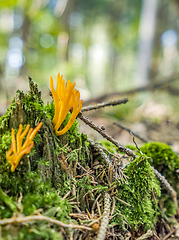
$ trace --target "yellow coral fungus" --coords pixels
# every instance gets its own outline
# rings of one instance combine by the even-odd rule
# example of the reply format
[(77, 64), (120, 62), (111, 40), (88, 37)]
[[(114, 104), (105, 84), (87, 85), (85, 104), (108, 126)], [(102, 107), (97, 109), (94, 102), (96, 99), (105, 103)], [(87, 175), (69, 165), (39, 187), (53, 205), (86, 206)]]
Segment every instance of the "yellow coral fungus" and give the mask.
[[(83, 100), (80, 100), (80, 92), (74, 88), (76, 83), (72, 83), (69, 79), (68, 83), (63, 79), (63, 75), (58, 74), (57, 77), (57, 86), (55, 91), (54, 86), (53, 79), (51, 76), (50, 81), (50, 87), (54, 101), (55, 107), (55, 114), (53, 119), (53, 123), (54, 129), (57, 135), (61, 135), (68, 131), (71, 127), (75, 120), (82, 107), (82, 104)], [(67, 124), (62, 130), (58, 131), (58, 130), (63, 122), (67, 115), (67, 114), (73, 106), (73, 110), (69, 120)]]
[[(28, 124), (23, 132), (22, 133), (22, 128), (23, 128), (22, 124), (19, 125), (19, 129), (16, 135), (16, 140), (14, 130), (12, 127), (11, 131), (12, 141), (11, 148), (7, 151), (6, 156), (6, 157), (11, 165), (11, 170), (13, 173), (23, 155), (29, 153), (34, 144), (33, 139), (37, 132), (41, 127), (42, 126), (42, 122), (40, 122), (37, 127), (33, 130), (33, 128), (29, 129), (30, 125)], [(25, 141), (22, 145), (23, 138), (24, 138), (26, 134), (27, 134), (27, 136)], [(17, 143), (17, 148), (16, 146)], [(29, 132), (27, 131), (29, 130)], [(13, 155), (12, 153), (13, 151)], [(28, 135), (27, 133), (28, 132)]]

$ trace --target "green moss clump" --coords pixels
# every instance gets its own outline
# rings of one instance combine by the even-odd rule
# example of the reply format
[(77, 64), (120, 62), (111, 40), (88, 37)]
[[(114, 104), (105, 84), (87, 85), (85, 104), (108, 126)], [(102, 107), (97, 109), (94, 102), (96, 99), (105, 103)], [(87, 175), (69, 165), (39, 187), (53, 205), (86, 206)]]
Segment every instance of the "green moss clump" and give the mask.
[(116, 152), (119, 152), (116, 146), (113, 146), (115, 145), (110, 142), (106, 140), (102, 140), (101, 142), (100, 140), (100, 144), (113, 154)]
[[(129, 178), (124, 184), (120, 183), (117, 188), (118, 190), (118, 198), (126, 202), (127, 204), (117, 201), (116, 214), (112, 221), (115, 223), (119, 222), (124, 229), (124, 223), (127, 219), (127, 222), (133, 230), (139, 229), (141, 228), (145, 230), (150, 229), (154, 229), (155, 224), (157, 220), (157, 215), (159, 214), (157, 210), (158, 209), (157, 205), (158, 199), (160, 195), (160, 190), (159, 183), (156, 179), (155, 176), (146, 156), (142, 155), (138, 158), (137, 158), (127, 166), (124, 172)], [(155, 202), (152, 194), (152, 193), (155, 195)]]
[(174, 153), (170, 147), (166, 144), (164, 143), (154, 142), (152, 143), (147, 143), (142, 146), (141, 147), (141, 151), (147, 155), (149, 157), (150, 157), (149, 161), (152, 166), (160, 171), (167, 179), (170, 182), (174, 185), (178, 184), (177, 183), (176, 178), (179, 174), (174, 174), (179, 167), (179, 159), (176, 153)]
[[(148, 143), (144, 144), (140, 147), (141, 151), (149, 157), (148, 160), (150, 164), (164, 176), (171, 185), (175, 191), (179, 194), (179, 184), (178, 186), (179, 178), (179, 174), (176, 169), (179, 169), (179, 159), (176, 153), (172, 151), (172, 149), (167, 144), (159, 142), (150, 142), (152, 143)], [(168, 193), (165, 188), (162, 187), (162, 192), (160, 200), (160, 204), (166, 216), (169, 217), (173, 215), (175, 215), (177, 210), (172, 198)], [(136, 154), (140, 155), (139, 151), (135, 148), (136, 152)], [(135, 149), (133, 147), (127, 146), (131, 149)]]
[[(149, 158), (149, 160), (150, 164), (162, 174), (167, 180), (178, 194), (179, 194), (179, 184), (178, 186), (179, 178), (179, 173), (175, 170), (179, 169), (179, 159), (176, 153), (174, 153), (170, 147), (166, 144), (164, 143), (154, 142), (152, 143), (148, 143), (144, 144), (141, 148), (141, 151), (146, 154)], [(168, 194), (165, 189), (162, 189), (162, 196), (160, 200), (162, 205), (163, 205), (163, 209), (165, 209), (165, 213), (167, 216), (171, 216), (177, 213), (172, 199)]]
[(68, 215), (71, 211), (72, 210), (71, 206), (66, 200), (62, 200), (62, 197), (58, 195), (59, 194), (55, 191), (50, 191), (52, 192), (46, 192), (46, 194), (28, 194), (24, 197), (22, 201), (23, 207), (23, 214), (28, 215), (35, 213), (35, 211), (41, 208), (43, 209), (42, 214), (49, 217), (55, 217), (56, 215), (56, 219), (58, 219), (64, 222), (68, 222), (67, 220), (71, 219), (70, 218)]

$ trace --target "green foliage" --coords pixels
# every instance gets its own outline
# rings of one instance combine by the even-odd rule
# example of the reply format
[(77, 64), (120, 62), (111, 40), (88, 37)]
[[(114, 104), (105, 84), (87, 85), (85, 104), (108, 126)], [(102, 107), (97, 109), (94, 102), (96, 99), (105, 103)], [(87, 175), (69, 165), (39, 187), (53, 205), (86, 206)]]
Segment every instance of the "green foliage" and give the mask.
[(11, 0), (5, 1), (7, 0), (4, 0), (0, 1), (0, 8), (5, 7), (9, 7), (7, 8), (13, 7), (17, 5), (18, 0)]
[[(132, 228), (133, 230), (138, 229), (142, 226), (145, 230), (149, 229), (154, 228), (155, 224), (157, 220), (157, 215), (159, 214), (157, 210), (157, 202), (155, 203), (152, 193), (154, 193), (156, 199), (158, 199), (160, 195), (160, 189), (159, 184), (156, 179), (152, 169), (145, 155), (141, 155), (132, 162), (127, 166), (124, 172), (129, 178), (124, 184), (120, 183), (117, 188), (119, 193), (118, 194), (118, 198), (122, 200), (131, 205), (130, 207), (126, 204), (119, 201), (118, 200), (116, 215), (112, 221), (113, 222), (119, 222), (124, 223), (119, 219), (123, 216), (117, 214), (120, 212), (126, 218), (128, 223)], [(121, 227), (125, 228), (124, 227), (123, 223)]]

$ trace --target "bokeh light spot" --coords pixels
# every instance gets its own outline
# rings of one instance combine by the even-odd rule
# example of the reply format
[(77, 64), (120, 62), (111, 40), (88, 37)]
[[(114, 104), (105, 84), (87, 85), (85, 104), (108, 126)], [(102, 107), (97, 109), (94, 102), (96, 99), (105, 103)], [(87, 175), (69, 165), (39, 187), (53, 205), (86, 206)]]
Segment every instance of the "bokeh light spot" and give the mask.
[(72, 56), (79, 58), (83, 57), (85, 55), (86, 51), (86, 50), (85, 46), (79, 43), (76, 43), (72, 45), (72, 52), (71, 50)]
[(49, 48), (53, 45), (54, 41), (53, 37), (49, 34), (43, 34), (40, 38), (40, 45), (44, 48)]
[(14, 29), (18, 29), (21, 28), (22, 24), (23, 24), (23, 20), (22, 16), (18, 14), (14, 14)]
[(20, 50), (16, 49), (10, 49), (8, 52), (7, 56), (7, 60), (9, 65), (14, 68), (18, 68), (22, 67), (23, 63), (23, 56)]
[(16, 48), (20, 50), (24, 49), (23, 48), (23, 42), (21, 38), (16, 36), (17, 37), (14, 37), (10, 38), (9, 43), (9, 49)]
[(173, 30), (168, 30), (164, 32), (161, 37), (162, 44), (166, 46), (171, 46), (175, 44), (176, 44), (177, 40), (177, 33)]

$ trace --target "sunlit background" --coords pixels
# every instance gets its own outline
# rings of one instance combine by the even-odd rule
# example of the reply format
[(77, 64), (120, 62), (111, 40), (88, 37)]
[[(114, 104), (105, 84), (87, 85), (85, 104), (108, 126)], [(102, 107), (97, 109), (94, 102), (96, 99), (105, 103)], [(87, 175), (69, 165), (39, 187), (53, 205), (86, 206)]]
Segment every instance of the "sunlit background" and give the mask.
[[(178, 36), (179, 28), (179, 0), (173, 0), (93, 0), (0, 0), (0, 110), (1, 116), (14, 96), (17, 89), (28, 92), (28, 76), (38, 83), (44, 100), (49, 102), (49, 79), (51, 75), (55, 78), (59, 72), (64, 75), (65, 79), (75, 81), (77, 87), (80, 91), (83, 99), (88, 100), (108, 93), (125, 91), (175, 77), (179, 76)], [(172, 81), (173, 87), (176, 91), (174, 96), (166, 91), (160, 92), (156, 91), (141, 93), (130, 98), (134, 105), (135, 111), (130, 110), (131, 102), (125, 115), (119, 114), (119, 109), (113, 112), (114, 116), (120, 119), (125, 119), (131, 113), (136, 122), (139, 116), (150, 117), (176, 120), (178, 116), (176, 110), (178, 106), (177, 89), (178, 81)], [(109, 115), (113, 114), (111, 109)]]

